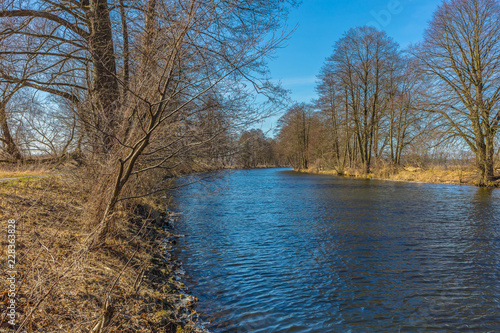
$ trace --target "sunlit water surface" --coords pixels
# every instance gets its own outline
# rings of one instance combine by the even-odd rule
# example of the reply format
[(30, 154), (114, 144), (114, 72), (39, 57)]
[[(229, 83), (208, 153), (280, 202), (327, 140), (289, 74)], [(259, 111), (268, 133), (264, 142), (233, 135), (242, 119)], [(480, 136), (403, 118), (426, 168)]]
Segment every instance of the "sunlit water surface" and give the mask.
[(177, 209), (184, 213), (178, 224), (178, 232), (189, 236), (179, 240), (176, 254), (184, 264), (190, 293), (201, 299), (198, 308), (214, 332), (355, 332), (443, 331), (500, 332), (500, 190), (483, 189), (466, 186), (421, 184), (352, 179), (294, 173), (285, 169), (261, 169), (233, 172), (216, 181), (184, 187), (175, 194)]

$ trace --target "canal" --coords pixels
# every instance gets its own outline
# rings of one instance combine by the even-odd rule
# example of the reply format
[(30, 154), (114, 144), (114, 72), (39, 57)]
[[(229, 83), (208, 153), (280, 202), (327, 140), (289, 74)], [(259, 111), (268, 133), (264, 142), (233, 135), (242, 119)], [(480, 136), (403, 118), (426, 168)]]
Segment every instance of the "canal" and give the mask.
[(214, 180), (180, 188), (174, 195), (174, 202), (183, 214), (177, 226), (177, 232), (188, 236), (179, 240), (175, 253), (184, 266), (189, 292), (200, 299), (198, 309), (209, 323), (206, 327), (215, 332), (407, 332), (447, 331), (500, 332), (500, 190), (453, 185), (421, 184), (344, 178), (296, 173), (287, 169), (236, 170)]

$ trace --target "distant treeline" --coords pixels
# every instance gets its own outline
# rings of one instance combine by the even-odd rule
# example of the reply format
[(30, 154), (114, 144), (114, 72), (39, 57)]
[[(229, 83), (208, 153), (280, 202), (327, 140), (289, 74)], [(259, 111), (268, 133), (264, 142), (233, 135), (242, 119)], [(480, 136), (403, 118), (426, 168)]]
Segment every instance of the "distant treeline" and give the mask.
[(253, 129), (248, 131), (243, 132), (239, 139), (238, 146), (239, 147), (236, 160), (235, 161), (237, 166), (245, 168), (267, 167), (280, 166), (282, 165), (277, 157), (276, 146), (276, 140), (271, 138), (266, 137), (262, 130), (258, 129)]

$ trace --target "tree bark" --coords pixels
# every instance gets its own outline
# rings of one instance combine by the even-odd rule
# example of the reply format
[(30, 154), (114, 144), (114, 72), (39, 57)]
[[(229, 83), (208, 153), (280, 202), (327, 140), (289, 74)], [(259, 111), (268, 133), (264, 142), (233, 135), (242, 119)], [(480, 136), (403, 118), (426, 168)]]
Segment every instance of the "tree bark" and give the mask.
[(6, 107), (6, 102), (0, 102), (0, 127), (2, 131), (2, 140), (5, 146), (5, 152), (9, 155), (16, 160), (22, 160), (22, 155), (17, 145), (14, 141), (11, 135), (9, 127), (7, 122)]
[(122, 71), (123, 83), (123, 95), (125, 101), (127, 93), (129, 88), (130, 74), (130, 56), (129, 37), (127, 19), (126, 15), (124, 2), (123, 0), (119, 0), (120, 12), (122, 28), (123, 42), (123, 67)]
[(477, 166), (480, 173), (480, 177), (479, 186), (487, 186), (490, 182), (495, 180), (494, 171), (494, 152), (493, 137), (489, 137), (485, 138), (484, 142), (477, 142), (477, 149), (476, 156)]
[(119, 90), (118, 84), (111, 22), (107, 0), (93, 0), (87, 13), (89, 23), (90, 33), (88, 41), (93, 67), (93, 81), (92, 93), (94, 106), (100, 116), (97, 117), (97, 129), (104, 134), (103, 142), (105, 150), (109, 150), (112, 138), (116, 130), (116, 125), (119, 121), (118, 116), (116, 111), (118, 106)]

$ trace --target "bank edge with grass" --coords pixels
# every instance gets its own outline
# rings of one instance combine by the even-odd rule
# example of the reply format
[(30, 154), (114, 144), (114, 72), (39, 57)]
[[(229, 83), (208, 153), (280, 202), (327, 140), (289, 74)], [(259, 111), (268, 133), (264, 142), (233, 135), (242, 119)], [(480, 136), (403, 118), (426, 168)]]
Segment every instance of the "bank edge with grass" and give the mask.
[[(57, 176), (27, 181), (21, 179), (0, 183), (0, 213), (2, 224), (1, 246), (4, 254), (7, 248), (7, 220), (15, 218), (17, 222), (17, 255), (16, 326), (9, 325), (7, 316), (8, 290), (0, 290), (0, 331), (59, 332), (206, 332), (195, 309), (196, 298), (188, 294), (183, 282), (183, 272), (180, 264), (172, 254), (172, 249), (177, 238), (184, 236), (175, 234), (176, 214), (167, 212), (161, 200), (142, 201), (123, 209), (118, 217), (122, 222), (111, 241), (100, 248), (88, 251), (84, 245), (92, 230), (81, 219), (87, 193), (75, 185), (76, 181), (70, 177)], [(7, 256), (1, 256), (2, 280), (7, 278)]]
[[(461, 185), (480, 186), (479, 178), (479, 174), (476, 169), (472, 167), (456, 166), (433, 166), (425, 168), (419, 167), (406, 166), (397, 168), (386, 168), (374, 169), (370, 174), (364, 174), (361, 170), (355, 169), (350, 169), (340, 173), (333, 169), (312, 167), (307, 169), (294, 169), (295, 171), (305, 173), (329, 175), (343, 177), (352, 177), (356, 178), (412, 182), (436, 184), (452, 184)], [(489, 183), (488, 186), (495, 187), (500, 187), (500, 179)]]

